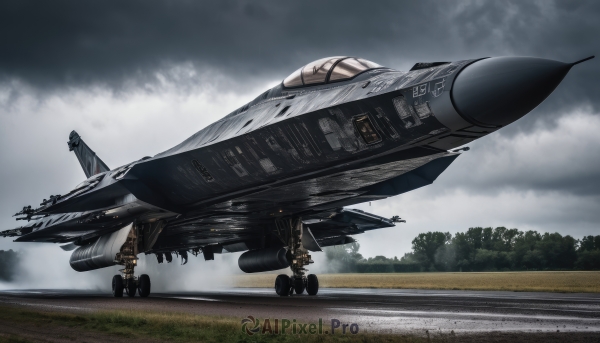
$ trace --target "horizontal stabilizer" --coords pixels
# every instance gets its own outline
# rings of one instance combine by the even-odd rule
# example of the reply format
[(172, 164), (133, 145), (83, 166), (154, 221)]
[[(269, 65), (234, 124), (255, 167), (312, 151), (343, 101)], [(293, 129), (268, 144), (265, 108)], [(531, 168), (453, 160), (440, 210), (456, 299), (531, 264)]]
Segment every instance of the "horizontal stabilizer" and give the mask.
[[(338, 209), (336, 213), (325, 218), (321, 219), (304, 221), (309, 228), (312, 237), (316, 242), (319, 247), (323, 247), (351, 243), (355, 240), (347, 235), (363, 234), (366, 231), (384, 228), (395, 227), (395, 221), (357, 209), (343, 208), (345, 209)], [(311, 249), (311, 247), (306, 247), (312, 251), (319, 251), (316, 249)], [(303, 237), (303, 244), (306, 238)]]
[(87, 178), (88, 178), (99, 173), (105, 172), (111, 170), (89, 147), (81, 138), (76, 131), (72, 131), (69, 136), (69, 140), (68, 143), (70, 151), (74, 151), (85, 173)]

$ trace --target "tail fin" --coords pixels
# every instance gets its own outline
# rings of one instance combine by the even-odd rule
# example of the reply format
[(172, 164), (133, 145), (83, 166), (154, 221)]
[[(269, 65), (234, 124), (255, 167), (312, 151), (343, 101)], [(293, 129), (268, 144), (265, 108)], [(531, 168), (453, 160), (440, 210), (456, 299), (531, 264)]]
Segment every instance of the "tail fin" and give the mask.
[(111, 170), (87, 145), (81, 138), (76, 131), (72, 131), (69, 136), (69, 140), (68, 143), (70, 151), (74, 151), (82, 167), (84, 172), (88, 178), (99, 173)]

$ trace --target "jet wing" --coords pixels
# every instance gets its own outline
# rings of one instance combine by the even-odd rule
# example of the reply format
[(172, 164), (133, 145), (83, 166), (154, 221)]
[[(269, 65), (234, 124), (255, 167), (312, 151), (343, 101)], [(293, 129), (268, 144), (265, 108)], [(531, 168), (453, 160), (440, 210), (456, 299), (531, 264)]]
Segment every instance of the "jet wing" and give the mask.
[[(264, 222), (259, 226), (259, 222), (241, 218), (222, 217), (214, 216), (193, 223), (183, 224), (171, 224), (164, 228), (153, 248), (149, 253), (158, 252), (166, 252), (182, 250), (191, 250), (211, 244), (213, 252), (234, 252), (260, 248), (262, 243), (259, 238), (268, 226), (268, 223)], [(367, 231), (384, 228), (394, 227), (395, 223), (390, 219), (356, 209), (348, 209), (338, 208), (304, 217), (303, 222), (310, 230), (319, 246), (323, 247), (350, 243), (355, 241), (349, 236), (363, 233)], [(255, 224), (253, 228), (243, 229), (235, 229), (235, 225), (239, 225), (240, 219), (249, 225)]]
[[(60, 213), (50, 214), (15, 231), (0, 233), (4, 235), (19, 236), (18, 241), (56, 242), (63, 243), (90, 239), (111, 230), (116, 230), (132, 216), (165, 220), (167, 224), (156, 241), (155, 251), (178, 251), (212, 245), (224, 246), (243, 243), (248, 245), (236, 245), (237, 249), (251, 248), (262, 243), (255, 240), (264, 235), (277, 218), (293, 215), (300, 216), (307, 222), (319, 244), (323, 246), (331, 245), (348, 240), (350, 235), (393, 225), (389, 220), (355, 210), (341, 209), (346, 206), (377, 200), (403, 193), (432, 183), (455, 159), (460, 154), (443, 152), (432, 154), (417, 154), (411, 158), (380, 163), (375, 167), (368, 166), (340, 172), (334, 175), (315, 175), (296, 180), (288, 180), (248, 189), (241, 193), (226, 194), (209, 199), (206, 203), (196, 204), (197, 208), (182, 215), (149, 205), (130, 194), (118, 202), (112, 202), (110, 209), (73, 213), (66, 215)], [(123, 181), (112, 179), (111, 184), (103, 187), (104, 179), (86, 193), (118, 186)], [(66, 198), (65, 203), (72, 202), (78, 206), (85, 205), (86, 201), (77, 201), (80, 196), (84, 199), (91, 198), (85, 194)], [(136, 180), (125, 177), (124, 181), (132, 183)], [(61, 206), (61, 201), (53, 206)]]

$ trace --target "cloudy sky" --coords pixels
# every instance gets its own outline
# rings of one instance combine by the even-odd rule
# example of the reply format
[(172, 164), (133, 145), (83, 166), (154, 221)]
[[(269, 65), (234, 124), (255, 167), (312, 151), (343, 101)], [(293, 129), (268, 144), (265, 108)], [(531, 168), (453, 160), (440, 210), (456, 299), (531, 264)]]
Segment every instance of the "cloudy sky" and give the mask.
[[(225, 1), (203, 2), (181, 1), (67, 1), (37, 2), (22, 0), (0, 2), (0, 195), (0, 230), (19, 226), (10, 216), (24, 205), (36, 203), (51, 194), (64, 193), (85, 178), (75, 156), (68, 151), (66, 140), (74, 128), (111, 168), (169, 148), (273, 86), (302, 65), (322, 57), (336, 55), (359, 56), (399, 70), (407, 70), (418, 61), (449, 61), (489, 56), (533, 56), (571, 62), (600, 52), (600, 2), (596, 1), (327, 1)], [(358, 236), (364, 256), (380, 254), (399, 257), (410, 250), (410, 241), (420, 232), (435, 230), (455, 232), (474, 226), (504, 226), (580, 236), (600, 233), (600, 86), (600, 58), (575, 67), (550, 97), (531, 113), (508, 127), (470, 144), (471, 150), (460, 157), (433, 185), (401, 196), (357, 207), (383, 216), (401, 215), (408, 223)], [(89, 282), (68, 267), (68, 255), (54, 245), (17, 244), (2, 238), (0, 249), (19, 249), (29, 254), (30, 280), (35, 285), (37, 275), (54, 275)], [(210, 268), (195, 262), (190, 268)]]

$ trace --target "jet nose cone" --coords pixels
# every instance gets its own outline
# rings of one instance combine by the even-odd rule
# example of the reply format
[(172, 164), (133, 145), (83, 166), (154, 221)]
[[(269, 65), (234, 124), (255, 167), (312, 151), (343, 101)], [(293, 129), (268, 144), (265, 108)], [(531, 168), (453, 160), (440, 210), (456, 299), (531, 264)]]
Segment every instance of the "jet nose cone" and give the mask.
[(500, 57), (481, 60), (469, 65), (459, 73), (455, 80), (452, 91), (452, 100), (458, 113), (474, 124), (486, 126), (504, 126), (520, 118), (538, 106), (558, 85), (573, 65), (551, 60), (528, 57)]

